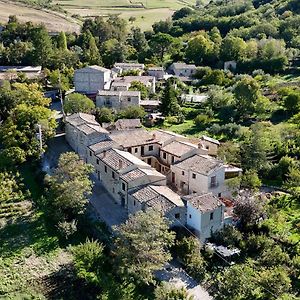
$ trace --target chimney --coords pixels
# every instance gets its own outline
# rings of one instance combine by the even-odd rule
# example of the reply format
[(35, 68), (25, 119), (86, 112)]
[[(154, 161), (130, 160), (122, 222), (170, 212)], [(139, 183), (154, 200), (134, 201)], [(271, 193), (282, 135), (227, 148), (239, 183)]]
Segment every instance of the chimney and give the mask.
[(106, 156), (106, 151), (107, 150), (103, 151), (103, 158), (107, 157)]
[(156, 135), (157, 134), (153, 133), (152, 138), (154, 140), (156, 140)]
[(121, 159), (119, 159), (119, 169), (122, 169), (123, 165), (123, 163)]

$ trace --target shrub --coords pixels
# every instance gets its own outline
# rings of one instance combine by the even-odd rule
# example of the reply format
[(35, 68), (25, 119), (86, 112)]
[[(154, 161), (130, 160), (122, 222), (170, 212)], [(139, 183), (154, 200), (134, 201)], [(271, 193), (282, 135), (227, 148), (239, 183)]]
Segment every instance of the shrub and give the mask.
[(194, 120), (194, 122), (197, 127), (201, 127), (202, 128), (208, 125), (211, 121), (211, 120), (208, 115), (203, 114), (199, 114), (199, 116), (198, 114)]

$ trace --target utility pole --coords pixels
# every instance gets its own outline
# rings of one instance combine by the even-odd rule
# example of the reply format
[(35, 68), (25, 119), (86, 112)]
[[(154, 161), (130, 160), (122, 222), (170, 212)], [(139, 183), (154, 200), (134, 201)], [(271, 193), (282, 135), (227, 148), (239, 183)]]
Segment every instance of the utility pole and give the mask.
[(60, 99), (62, 112), (63, 116), (63, 120), (65, 120), (65, 116), (64, 107), (62, 95), (61, 80), (61, 74), (59, 70), (59, 87)]
[(40, 124), (37, 124), (38, 131), (37, 135), (39, 142), (39, 146), (41, 155), (42, 157), (43, 152), (43, 148), (42, 133), (42, 129)]

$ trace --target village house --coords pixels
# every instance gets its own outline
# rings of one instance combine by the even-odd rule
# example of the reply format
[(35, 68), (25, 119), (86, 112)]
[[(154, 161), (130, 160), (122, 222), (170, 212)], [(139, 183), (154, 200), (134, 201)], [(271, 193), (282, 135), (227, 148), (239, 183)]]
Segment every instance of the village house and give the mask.
[(119, 77), (115, 78), (111, 85), (111, 90), (124, 90), (125, 88), (129, 89), (132, 82), (139, 82), (143, 84), (148, 88), (149, 88), (152, 93), (155, 93), (156, 87), (156, 82), (155, 77), (149, 76), (125, 76), (123, 77)]
[(87, 66), (87, 67), (75, 70), (74, 75), (74, 83), (75, 91), (79, 93), (88, 94), (96, 94), (100, 90), (104, 90), (109, 89), (112, 79), (112, 74), (111, 70), (95, 65), (91, 66)]
[(183, 201), (185, 202), (186, 208), (186, 222), (187, 226), (191, 228), (202, 242), (211, 237), (212, 233), (216, 232), (223, 228), (224, 224), (224, 213), (225, 205), (215, 196), (210, 193), (198, 193), (182, 197)]
[(42, 67), (40, 66), (0, 66), (0, 80), (12, 80), (17, 78), (19, 73), (20, 74), (24, 74), (27, 79), (31, 79), (42, 78), (43, 76)]
[(186, 211), (184, 203), (179, 195), (166, 186), (159, 186), (148, 185), (135, 189), (134, 189), (129, 192), (128, 201), (128, 213), (133, 214), (141, 210), (145, 210), (149, 208), (156, 209), (162, 212), (171, 222), (172, 226), (183, 226), (186, 222)]
[(66, 117), (66, 124), (65, 129), (66, 135), (66, 139), (69, 144), (79, 155), (83, 160), (87, 161), (88, 153), (88, 146), (96, 143), (108, 137), (108, 131), (101, 127), (97, 121), (96, 121), (94, 116), (88, 114), (82, 113), (78, 113)]
[(208, 137), (204, 135), (201, 138), (201, 143), (203, 148), (205, 148), (208, 152), (209, 155), (213, 156), (217, 156), (219, 147), (220, 146), (220, 142), (218, 140)]
[(173, 63), (169, 68), (170, 73), (174, 74), (175, 76), (182, 77), (192, 77), (196, 72), (197, 67), (193, 64), (179, 63)]
[(156, 78), (156, 80), (162, 80), (164, 78), (165, 72), (163, 67), (149, 67), (147, 71), (148, 75)]
[(118, 204), (122, 205), (123, 207), (127, 207), (127, 202), (128, 190), (134, 188), (147, 184), (167, 185), (165, 176), (158, 172), (150, 166), (130, 153), (114, 148), (108, 150), (96, 155), (96, 165), (94, 165), (98, 180), (102, 182), (106, 189)]
[(113, 68), (112, 70), (120, 75), (122, 75), (122, 73), (129, 71), (138, 71), (138, 72), (140, 76), (145, 68), (145, 66), (144, 64), (136, 63), (115, 63)]
[(225, 182), (225, 166), (223, 163), (208, 155), (202, 155), (196, 154), (190, 157), (172, 165), (171, 164), (172, 179), (172, 183), (181, 193), (186, 194), (208, 192), (210, 192), (214, 195), (221, 197), (230, 195), (230, 191)]
[(120, 110), (130, 106), (138, 106), (140, 105), (141, 97), (141, 93), (138, 91), (109, 91), (101, 90), (97, 92), (96, 101), (96, 106), (99, 107), (106, 107), (111, 108), (116, 110)]

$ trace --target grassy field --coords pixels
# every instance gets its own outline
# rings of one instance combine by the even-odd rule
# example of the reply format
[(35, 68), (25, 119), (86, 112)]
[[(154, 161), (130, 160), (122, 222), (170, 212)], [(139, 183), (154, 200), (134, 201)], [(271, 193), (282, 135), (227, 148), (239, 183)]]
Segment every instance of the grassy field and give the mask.
[(190, 6), (195, 4), (195, 0), (122, 0), (88, 0), (84, 1), (80, 0), (59, 0), (54, 1), (71, 14), (75, 15), (79, 15), (83, 17), (90, 16), (100, 16), (98, 15), (106, 16), (110, 14), (117, 14), (128, 20), (132, 16), (136, 17), (136, 22), (132, 25), (138, 26), (145, 30), (150, 29), (152, 24), (157, 21), (166, 19), (172, 15), (174, 11), (185, 6)]
[(0, 22), (7, 22), (9, 15), (16, 15), (19, 20), (23, 22), (31, 21), (37, 24), (43, 23), (51, 31), (67, 31), (71, 32), (75, 31), (79, 31), (79, 25), (75, 21), (68, 18), (64, 15), (53, 12), (49, 12), (28, 7), (18, 4), (13, 3), (9, 1), (0, 1)]

